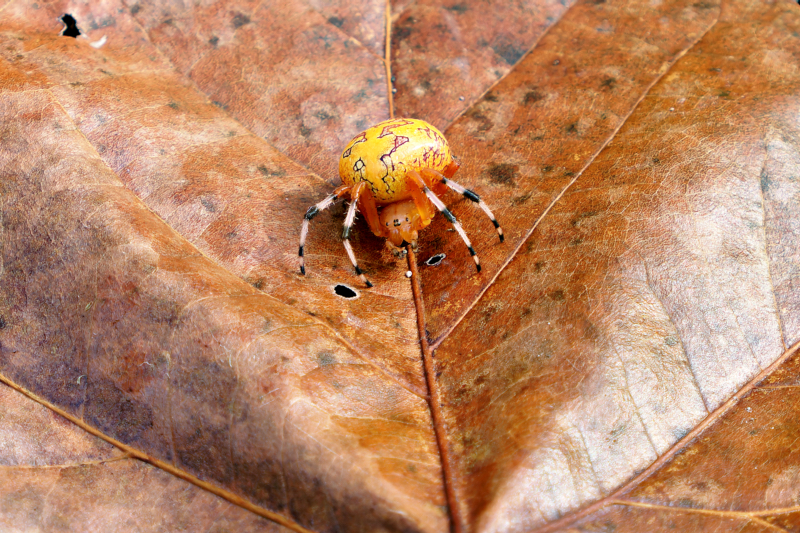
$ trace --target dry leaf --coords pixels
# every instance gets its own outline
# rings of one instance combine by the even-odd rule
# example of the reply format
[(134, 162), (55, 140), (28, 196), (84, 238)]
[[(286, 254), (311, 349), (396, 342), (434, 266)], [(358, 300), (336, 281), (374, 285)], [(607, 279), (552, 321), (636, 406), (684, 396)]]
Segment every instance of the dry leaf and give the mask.
[[(205, 4), (9, 1), (0, 6), (0, 188), (0, 377), (7, 385), (0, 394), (0, 521), (6, 528), (51, 530), (424, 531), (789, 531), (800, 530), (796, 344), (800, 339), (800, 184), (800, 7), (792, 2), (455, 2), (221, 2)], [(375, 288), (361, 288), (340, 243), (342, 207), (314, 219), (307, 249), (308, 276), (298, 275), (297, 245), (302, 214), (334, 187), (340, 148), (356, 133), (393, 111), (431, 121), (444, 131), (463, 165), (455, 179), (478, 192), (497, 213), (508, 238), (500, 245), (482, 213), (454, 194), (445, 198), (475, 243), (485, 269), (477, 275), (463, 244), (440, 216), (421, 236), (416, 279), (359, 220), (353, 247)], [(61, 35), (67, 12), (77, 20), (78, 38)], [(389, 69), (385, 63), (386, 16), (391, 18)], [(338, 283), (358, 291), (352, 300), (335, 294)], [(440, 252), (446, 257), (434, 267), (425, 261)], [(427, 381), (422, 354), (434, 365)]]

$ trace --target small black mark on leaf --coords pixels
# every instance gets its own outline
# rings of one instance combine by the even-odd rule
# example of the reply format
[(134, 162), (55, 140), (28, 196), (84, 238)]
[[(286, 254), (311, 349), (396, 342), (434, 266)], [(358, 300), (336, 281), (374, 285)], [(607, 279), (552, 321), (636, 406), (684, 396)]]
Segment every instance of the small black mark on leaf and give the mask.
[(543, 95), (535, 90), (531, 90), (526, 93), (522, 102), (526, 105), (530, 105), (544, 99), (544, 95)]
[(65, 29), (61, 33), (61, 35), (70, 37), (77, 38), (81, 33), (77, 26), (77, 21), (72, 15), (68, 14), (64, 14), (60, 20), (66, 25)]
[(219, 37), (215, 36), (209, 39), (208, 43), (212, 46), (216, 47), (219, 42)]
[(358, 292), (348, 286), (341, 284), (336, 284), (333, 289), (334, 293), (346, 299), (354, 299), (358, 297)]
[(771, 183), (770, 177), (768, 173), (766, 172), (762, 172), (760, 178), (760, 184), (762, 192), (763, 193), (767, 193), (769, 190)]
[(469, 8), (467, 4), (462, 2), (463, 3), (456, 4), (450, 7), (445, 8), (448, 10), (459, 14), (463, 14), (469, 10)]
[(201, 198), (201, 204), (210, 212), (215, 212), (216, 209), (212, 201), (206, 198)]
[(493, 165), (486, 170), (490, 180), (494, 183), (513, 186), (518, 175), (519, 166), (505, 163), (501, 164)]
[(256, 168), (266, 177), (282, 177), (286, 175), (286, 171), (281, 168), (274, 169), (270, 169), (263, 165), (261, 165)]
[(328, 22), (338, 28), (341, 28), (344, 22), (344, 19), (337, 17), (333, 16), (329, 18), (328, 17)]
[(607, 89), (612, 90), (615, 88), (616, 84), (616, 79), (612, 77), (607, 77), (602, 81), (601, 85), (602, 87)]
[(131, 7), (130, 11), (132, 15), (135, 15), (139, 13), (141, 9), (141, 6), (138, 4), (136, 4)]
[(519, 48), (509, 43), (504, 43), (500, 42), (491, 48), (509, 65), (514, 65), (520, 60), (525, 53), (525, 50)]
[(250, 23), (251, 20), (248, 16), (241, 13), (236, 13), (232, 20), (233, 29), (237, 29), (246, 24)]
[(322, 352), (317, 355), (318, 364), (321, 366), (328, 366), (336, 363), (337, 361), (333, 353), (327, 352)]

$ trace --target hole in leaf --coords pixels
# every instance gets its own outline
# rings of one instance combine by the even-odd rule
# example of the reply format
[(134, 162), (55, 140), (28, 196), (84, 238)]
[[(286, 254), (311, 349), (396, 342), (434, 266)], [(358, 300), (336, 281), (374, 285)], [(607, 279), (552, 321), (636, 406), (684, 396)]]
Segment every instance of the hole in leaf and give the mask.
[(436, 266), (441, 263), (441, 262), (446, 256), (446, 255), (442, 253), (434, 255), (425, 261), (425, 264), (429, 266)]
[(61, 33), (61, 35), (76, 38), (81, 33), (77, 26), (77, 22), (73, 16), (69, 14), (64, 14), (60, 20), (66, 25), (65, 29)]
[(342, 284), (338, 284), (334, 286), (334, 293), (346, 299), (354, 299), (358, 297), (358, 292), (348, 286)]

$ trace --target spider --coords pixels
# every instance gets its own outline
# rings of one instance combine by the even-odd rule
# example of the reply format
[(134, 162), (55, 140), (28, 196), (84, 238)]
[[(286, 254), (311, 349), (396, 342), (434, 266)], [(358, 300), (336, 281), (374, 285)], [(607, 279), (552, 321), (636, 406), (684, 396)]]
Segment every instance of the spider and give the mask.
[(490, 209), (474, 192), (454, 182), (451, 178), (459, 168), (443, 135), (433, 126), (421, 120), (404, 118), (383, 121), (357, 135), (346, 146), (339, 161), (339, 173), (343, 184), (324, 199), (308, 209), (302, 223), (299, 248), (300, 272), (305, 275), (304, 247), (310, 221), (321, 211), (329, 207), (338, 199), (349, 197), (350, 203), (345, 220), (342, 236), (344, 247), (356, 273), (367, 287), (372, 287), (357, 263), (349, 238), (357, 209), (363, 213), (372, 232), (377, 236), (387, 239), (396, 252), (409, 245), (415, 248), (419, 230), (429, 225), (435, 213), (434, 206), (452, 224), (467, 246), (479, 273), (482, 267), (468, 237), (460, 224), (437, 195), (445, 192), (448, 187), (475, 203), (484, 211), (496, 228), (500, 241), (504, 240), (503, 231)]

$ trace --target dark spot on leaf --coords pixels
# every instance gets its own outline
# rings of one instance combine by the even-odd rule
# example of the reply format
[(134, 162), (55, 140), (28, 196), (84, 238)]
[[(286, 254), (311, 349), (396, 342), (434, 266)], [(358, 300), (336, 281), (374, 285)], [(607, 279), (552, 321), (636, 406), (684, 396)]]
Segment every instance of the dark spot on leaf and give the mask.
[(563, 301), (565, 298), (563, 290), (555, 290), (557, 291), (553, 291), (550, 295), (550, 298), (555, 301)]
[(414, 21), (413, 17), (410, 17), (401, 23), (397, 25), (392, 31), (392, 37), (398, 40), (404, 40), (408, 38), (414, 30), (412, 27)]
[(132, 15), (135, 15), (139, 13), (141, 9), (141, 7), (139, 4), (135, 4), (135, 5), (131, 7), (130, 11)]
[(262, 289), (264, 286), (264, 281), (263, 279), (259, 279), (252, 283), (252, 286), (258, 290), (262, 290)]
[(513, 206), (517, 206), (523, 204), (532, 197), (532, 192), (529, 192), (525, 194), (512, 199), (511, 203)]
[(219, 42), (219, 37), (215, 36), (209, 39), (208, 43), (212, 46), (216, 47)]
[(220, 108), (220, 109), (227, 110), (227, 105), (221, 102), (217, 101), (212, 101), (212, 104)]
[(309, 137), (312, 132), (312, 130), (304, 125), (305, 124), (301, 124), (300, 127), (300, 134), (304, 137)]
[(767, 193), (769, 190), (771, 183), (770, 177), (768, 173), (766, 172), (762, 172), (760, 178), (760, 182), (762, 193)]
[(616, 79), (612, 77), (608, 77), (603, 80), (601, 84), (602, 88), (606, 88), (610, 90), (614, 89), (616, 85)]
[(201, 198), (201, 204), (210, 212), (215, 212), (216, 209), (213, 203), (209, 199), (205, 198)]
[(462, 2), (463, 3), (456, 4), (450, 7), (447, 7), (446, 9), (453, 12), (457, 13), (462, 14), (468, 11), (469, 9), (468, 5), (467, 4)]
[(695, 2), (692, 6), (698, 9), (710, 9), (714, 7), (716, 7), (714, 3), (704, 1)]
[(241, 13), (236, 13), (232, 20), (232, 24), (235, 30), (244, 25), (249, 23), (250, 19), (248, 16)]
[(492, 165), (486, 171), (490, 180), (495, 183), (504, 185), (515, 186), (515, 180), (518, 176), (519, 166), (505, 163), (502, 164)]
[(337, 362), (335, 357), (332, 353), (328, 352), (320, 352), (317, 357), (318, 364), (321, 366), (329, 366)]
[(170, 108), (175, 110), (179, 109), (179, 104), (176, 102), (173, 101), (168, 104), (167, 104)]
[(718, 93), (718, 97), (723, 98), (727, 98), (730, 96), (730, 92), (726, 90), (723, 90)]
[(493, 124), (487, 117), (475, 109), (468, 114), (469, 118), (479, 123), (477, 127), (478, 131), (482, 132), (487, 131), (492, 128)]
[(4, 329), (5, 328), (7, 324), (4, 317), (2, 316), (0, 316), (0, 329)]
[(578, 215), (572, 220), (571, 224), (573, 227), (577, 227), (581, 224), (584, 219), (594, 217), (599, 213), (596, 211), (587, 211), (589, 212), (582, 213)]
[(286, 171), (281, 168), (274, 169), (270, 169), (263, 165), (261, 165), (256, 168), (266, 177), (282, 177), (286, 175)]
[(499, 100), (498, 96), (494, 93), (490, 91), (485, 94), (484, 99), (485, 101), (492, 102), (496, 102)]
[(565, 131), (569, 134), (576, 134), (578, 131), (577, 127), (577, 123), (573, 123), (569, 125), (568, 125)]
[(344, 19), (337, 17), (333, 16), (329, 18), (328, 17), (328, 22), (338, 28), (341, 28), (344, 22)]
[(334, 293), (346, 299), (353, 299), (357, 298), (358, 294), (355, 290), (345, 285), (341, 284), (334, 285)]
[(515, 46), (513, 44), (501, 42), (492, 47), (495, 52), (509, 65), (513, 65), (517, 63), (525, 53), (526, 51)]
[(526, 93), (524, 97), (523, 102), (525, 105), (529, 105), (544, 99), (544, 95), (534, 90), (531, 90)]
[(75, 19), (72, 15), (68, 14), (64, 14), (61, 18), (61, 20), (66, 26), (61, 33), (61, 35), (75, 38), (79, 35), (81, 35), (81, 33), (77, 27), (77, 23)]

